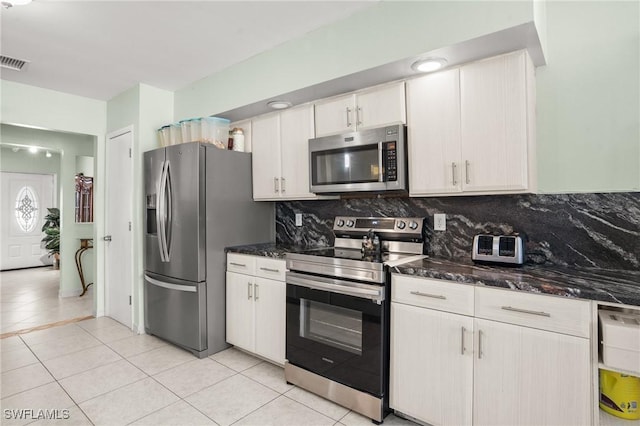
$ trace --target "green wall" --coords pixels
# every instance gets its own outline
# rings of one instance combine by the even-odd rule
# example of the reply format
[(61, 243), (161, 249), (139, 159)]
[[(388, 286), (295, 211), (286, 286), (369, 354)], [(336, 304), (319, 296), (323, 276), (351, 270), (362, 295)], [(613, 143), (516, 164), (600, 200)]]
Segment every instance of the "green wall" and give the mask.
[(640, 2), (547, 2), (547, 65), (537, 70), (537, 134), (539, 191), (544, 192), (599, 192), (640, 190)]
[(142, 298), (144, 265), (143, 250), (143, 234), (142, 230), (144, 207), (142, 200), (144, 200), (143, 153), (159, 147), (156, 130), (163, 125), (172, 121), (173, 117), (173, 93), (142, 84), (140, 84), (111, 99), (107, 104), (107, 126), (108, 132), (114, 132), (130, 126), (133, 130), (132, 154), (133, 166), (133, 253), (133, 274), (132, 279), (133, 287), (131, 291), (133, 303), (133, 316), (132, 320), (133, 328), (141, 332), (144, 330), (143, 296)]
[(640, 154), (639, 105), (640, 3), (631, 1), (551, 1), (546, 3), (523, 1), (491, 2), (428, 1), (424, 2), (381, 2), (345, 20), (312, 32), (192, 84), (175, 93), (175, 120), (218, 113), (335, 78), (534, 20), (540, 33), (548, 64), (537, 69), (537, 166), (540, 192), (560, 192), (640, 191)]
[[(79, 138), (90, 142), (92, 150), (95, 144), (95, 159), (100, 159), (104, 150), (104, 138), (106, 127), (106, 102), (4, 80), (0, 80), (0, 118), (2, 123), (33, 127), (52, 130), (55, 137), (62, 139), (66, 136), (70, 139)], [(73, 215), (65, 215), (62, 224), (68, 231), (71, 242), (67, 242), (67, 237), (62, 235), (63, 250), (75, 252), (78, 237), (92, 236), (97, 242), (97, 237), (104, 235), (103, 215), (104, 207), (104, 193), (102, 184), (105, 171), (96, 160), (96, 169), (94, 198), (94, 218), (93, 233), (87, 232), (88, 225), (75, 224)], [(103, 245), (98, 243), (93, 250), (95, 259), (94, 310), (96, 316), (104, 315), (104, 301), (103, 280), (104, 274)], [(80, 287), (73, 256), (64, 256), (61, 260), (61, 294), (73, 293)], [(66, 178), (75, 174), (75, 153), (67, 152), (67, 157), (62, 153), (60, 181), (69, 182)], [(22, 144), (29, 144), (23, 140), (34, 129), (22, 128), (12, 130)], [(6, 134), (2, 132), (1, 141), (12, 142), (5, 139)]]
[(56, 199), (59, 199), (60, 183), (58, 178), (60, 174), (61, 157), (58, 152), (51, 151), (51, 157), (46, 157), (42, 151), (34, 155), (23, 149), (16, 152), (9, 146), (5, 146), (6, 142), (0, 141), (0, 171), (11, 172), (45, 174), (52, 174), (56, 175)]
[[(58, 203), (61, 210), (61, 257), (60, 296), (64, 297), (80, 295), (81, 287), (79, 277), (76, 269), (74, 255), (79, 246), (78, 238), (94, 238), (94, 224), (75, 224), (75, 188), (76, 156), (94, 156), (95, 137), (91, 136), (49, 131), (2, 124), (0, 128), (0, 137), (1, 144), (14, 144), (49, 148), (59, 153), (57, 170), (59, 190)], [(95, 252), (91, 251), (83, 256), (83, 268), (86, 269), (88, 282), (92, 282), (95, 276), (94, 263)], [(16, 156), (10, 149), (2, 149), (3, 158), (0, 164), (3, 171), (6, 167), (17, 171), (21, 164), (12, 162)], [(26, 173), (35, 170), (38, 163), (50, 167), (52, 166), (43, 161), (27, 159), (30, 165), (24, 165)], [(5, 158), (6, 150), (11, 153)], [(11, 160), (11, 166), (7, 165)]]

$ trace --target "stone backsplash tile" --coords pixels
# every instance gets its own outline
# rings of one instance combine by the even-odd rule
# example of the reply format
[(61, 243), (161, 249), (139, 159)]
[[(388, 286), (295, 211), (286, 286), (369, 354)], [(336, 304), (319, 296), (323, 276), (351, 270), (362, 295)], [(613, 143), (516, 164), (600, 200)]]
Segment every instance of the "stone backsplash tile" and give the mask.
[[(527, 249), (527, 263), (566, 266), (596, 267), (610, 269), (640, 270), (640, 192), (628, 193), (527, 195), (474, 196), (423, 198), (355, 198), (349, 199), (277, 202), (276, 207), (277, 243), (307, 246), (330, 246), (333, 242), (332, 228), (334, 216), (343, 215), (387, 217), (398, 216), (425, 217), (426, 253), (432, 256), (445, 259), (470, 258), (472, 237), (480, 233), (497, 234), (524, 233), (528, 236)], [(447, 231), (433, 231), (433, 217), (434, 213), (445, 213), (447, 217)], [(295, 213), (303, 213), (303, 227), (295, 227)]]

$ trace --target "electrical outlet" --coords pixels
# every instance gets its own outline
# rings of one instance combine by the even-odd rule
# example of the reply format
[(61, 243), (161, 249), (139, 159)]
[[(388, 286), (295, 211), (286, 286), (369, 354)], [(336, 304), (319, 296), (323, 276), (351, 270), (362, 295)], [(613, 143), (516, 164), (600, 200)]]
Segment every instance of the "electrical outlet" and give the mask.
[(297, 227), (301, 227), (302, 225), (302, 213), (296, 213), (295, 216), (295, 224)]
[(446, 214), (440, 213), (436, 213), (438, 214), (434, 214), (434, 230), (439, 231), (445, 231), (446, 229)]

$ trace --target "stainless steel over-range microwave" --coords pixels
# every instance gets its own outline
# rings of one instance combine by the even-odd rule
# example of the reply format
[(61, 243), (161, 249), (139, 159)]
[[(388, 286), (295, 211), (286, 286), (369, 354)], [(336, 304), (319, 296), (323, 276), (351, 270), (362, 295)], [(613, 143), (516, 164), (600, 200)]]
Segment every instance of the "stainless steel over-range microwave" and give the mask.
[(309, 140), (310, 182), (310, 192), (317, 193), (338, 194), (349, 192), (384, 192), (389, 191), (408, 192), (406, 134), (406, 128), (402, 125), (389, 126), (344, 134), (317, 138)]

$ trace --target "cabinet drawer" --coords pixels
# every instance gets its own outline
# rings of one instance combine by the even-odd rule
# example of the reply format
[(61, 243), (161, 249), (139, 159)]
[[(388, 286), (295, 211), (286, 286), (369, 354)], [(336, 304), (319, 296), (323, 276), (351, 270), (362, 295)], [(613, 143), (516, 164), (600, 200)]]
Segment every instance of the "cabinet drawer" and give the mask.
[(423, 278), (419, 278), (403, 275), (393, 274), (392, 279), (392, 301), (416, 306), (429, 308), (472, 316), (474, 313), (474, 287), (449, 281)]
[(232, 253), (227, 253), (227, 263), (226, 270), (230, 271), (250, 275), (255, 275), (256, 267), (256, 256), (238, 254)]
[(586, 338), (590, 337), (591, 307), (589, 301), (576, 300), (550, 296), (538, 295), (508, 290), (494, 289), (482, 287), (475, 287), (475, 317), (482, 318), (573, 335)]
[(285, 281), (286, 261), (284, 260), (261, 257), (256, 259), (256, 276), (267, 278), (279, 281)]

